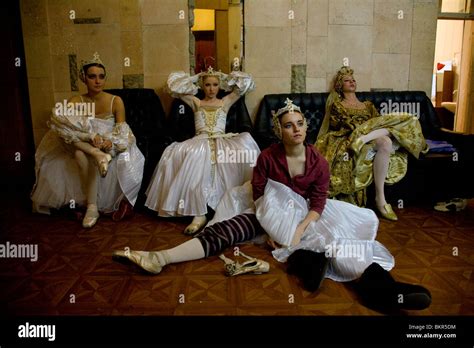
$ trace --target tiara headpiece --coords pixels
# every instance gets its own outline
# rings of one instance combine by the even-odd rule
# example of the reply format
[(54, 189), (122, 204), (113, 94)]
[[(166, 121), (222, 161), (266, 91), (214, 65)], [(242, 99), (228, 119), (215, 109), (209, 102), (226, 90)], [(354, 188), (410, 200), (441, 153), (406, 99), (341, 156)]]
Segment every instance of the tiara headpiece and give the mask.
[(204, 84), (204, 79), (208, 77), (214, 77), (218, 79), (219, 81), (219, 88), (224, 89), (225, 89), (223, 85), (222, 84), (223, 73), (219, 71), (215, 71), (212, 67), (213, 66), (209, 66), (207, 70), (208, 71), (204, 71), (199, 74), (198, 86), (202, 89)]
[(337, 73), (335, 77), (334, 84), (334, 88), (340, 95), (342, 92), (342, 81), (345, 75), (346, 76), (351, 76), (354, 74), (354, 70), (348, 66), (342, 66)]
[(213, 76), (220, 77), (221, 72), (215, 71), (214, 70), (212, 66), (209, 66), (206, 72), (205, 71), (202, 75), (206, 77), (209, 76)]
[(97, 51), (93, 55), (92, 59), (88, 60), (81, 60), (81, 69), (85, 66), (92, 64), (99, 64), (103, 66), (105, 66), (100, 57)]
[(287, 97), (284, 103), (285, 103), (285, 107), (281, 108), (275, 113), (275, 117), (279, 118), (278, 117), (287, 112), (292, 113), (296, 111), (301, 113), (301, 111), (300, 107), (292, 103), (294, 102), (288, 98)]
[(97, 64), (101, 65), (104, 69), (105, 71), (105, 65), (104, 64), (100, 58), (100, 57), (97, 51), (93, 55), (92, 59), (86, 60), (81, 60), (81, 62), (80, 66), (81, 66), (80, 70), (81, 80), (84, 81), (85, 79), (85, 74), (84, 67), (93, 64)]
[[(284, 103), (285, 103), (285, 107), (281, 108), (276, 112), (272, 111), (273, 117), (273, 129), (276, 136), (280, 139), (282, 138), (282, 134), (280, 120), (279, 121), (280, 116), (286, 113), (292, 113), (297, 112), (301, 114), (301, 110), (299, 106), (298, 106), (292, 103), (294, 102), (288, 98), (287, 97)], [(306, 124), (307, 126), (306, 120), (307, 119), (303, 116), (305, 126)]]

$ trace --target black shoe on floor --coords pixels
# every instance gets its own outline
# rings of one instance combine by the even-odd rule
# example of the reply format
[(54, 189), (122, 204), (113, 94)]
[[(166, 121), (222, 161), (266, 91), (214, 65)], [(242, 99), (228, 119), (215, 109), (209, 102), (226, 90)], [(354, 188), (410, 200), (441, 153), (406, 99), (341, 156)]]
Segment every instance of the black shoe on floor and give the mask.
[(322, 253), (318, 253), (308, 250), (301, 249), (297, 250), (288, 257), (287, 264), (287, 272), (298, 277), (302, 280), (304, 288), (309, 291), (313, 292), (319, 289), (326, 273), (329, 261), (324, 252)]
[(395, 281), (388, 271), (384, 270), (378, 263), (372, 263), (364, 272), (354, 286), (362, 301), (366, 306), (372, 309), (383, 312), (391, 312), (403, 309), (412, 310), (420, 310), (428, 308), (431, 303), (431, 294), (425, 287)]

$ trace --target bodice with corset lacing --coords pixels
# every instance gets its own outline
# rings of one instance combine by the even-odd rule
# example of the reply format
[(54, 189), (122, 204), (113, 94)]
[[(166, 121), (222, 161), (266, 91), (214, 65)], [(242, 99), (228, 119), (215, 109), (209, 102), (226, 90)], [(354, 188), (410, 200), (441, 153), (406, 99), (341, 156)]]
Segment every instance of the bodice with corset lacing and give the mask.
[(212, 138), (216, 136), (218, 137), (225, 134), (226, 118), (226, 113), (223, 105), (219, 106), (209, 106), (200, 106), (198, 110), (196, 111), (194, 120), (195, 122), (196, 135), (200, 135), (204, 134)]
[(195, 123), (196, 135), (207, 135), (211, 152), (211, 175), (212, 181), (214, 181), (215, 175), (216, 155), (217, 149), (216, 138), (225, 136), (226, 117), (226, 113), (224, 110), (224, 105), (217, 106), (201, 105), (195, 113)]

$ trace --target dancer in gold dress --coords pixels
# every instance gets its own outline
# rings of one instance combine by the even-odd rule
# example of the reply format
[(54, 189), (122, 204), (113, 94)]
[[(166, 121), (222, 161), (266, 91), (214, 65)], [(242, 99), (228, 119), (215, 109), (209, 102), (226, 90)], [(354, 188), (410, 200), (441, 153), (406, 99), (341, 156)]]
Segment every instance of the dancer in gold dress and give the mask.
[(333, 87), (326, 103), (326, 114), (315, 145), (328, 161), (330, 165), (331, 174), (330, 187), (330, 197), (346, 201), (364, 207), (366, 203), (366, 189), (374, 180), (376, 192), (375, 203), (381, 215), (390, 220), (397, 220), (397, 216), (385, 199), (384, 184), (392, 184), (398, 182), (405, 176), (407, 169), (407, 157), (408, 153), (418, 158), (421, 152), (427, 151), (427, 147), (418, 118), (412, 114), (404, 113), (391, 113), (381, 116), (370, 101), (359, 102), (356, 95), (356, 82), (353, 77), (354, 71), (349, 67), (342, 67), (336, 74)]

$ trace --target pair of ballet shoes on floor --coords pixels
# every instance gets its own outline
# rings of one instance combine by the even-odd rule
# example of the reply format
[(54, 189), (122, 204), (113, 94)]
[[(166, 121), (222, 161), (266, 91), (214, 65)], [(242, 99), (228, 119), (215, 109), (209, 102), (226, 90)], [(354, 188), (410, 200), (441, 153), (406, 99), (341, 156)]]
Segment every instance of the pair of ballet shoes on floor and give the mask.
[(257, 259), (249, 256), (238, 250), (238, 255), (243, 257), (249, 260), (241, 263), (228, 258), (223, 254), (218, 257), (225, 262), (225, 274), (228, 276), (235, 276), (249, 273), (253, 274), (257, 274), (268, 273), (270, 268), (269, 263), (260, 259)]
[(445, 202), (437, 202), (434, 208), (436, 211), (447, 212), (457, 212), (461, 211), (465, 209), (467, 205), (467, 199), (458, 198), (454, 198), (450, 200)]

